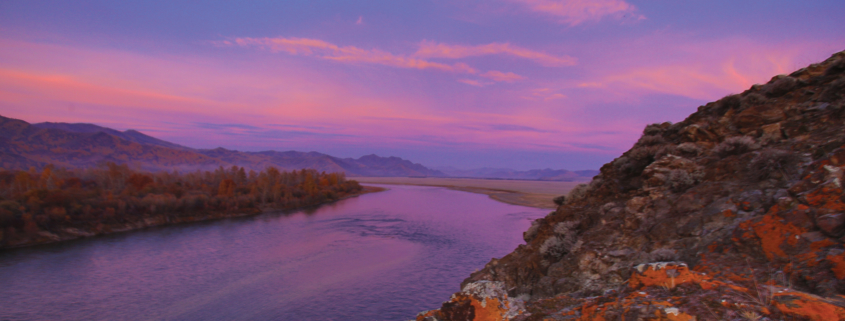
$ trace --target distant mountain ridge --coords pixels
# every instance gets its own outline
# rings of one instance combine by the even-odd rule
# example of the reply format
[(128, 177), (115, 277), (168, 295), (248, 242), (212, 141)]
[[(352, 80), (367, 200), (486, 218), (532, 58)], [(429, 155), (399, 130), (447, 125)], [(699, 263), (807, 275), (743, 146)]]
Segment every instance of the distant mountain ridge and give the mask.
[(55, 129), (78, 133), (95, 133), (102, 132), (133, 142), (141, 144), (153, 145), (170, 148), (186, 150), (193, 150), (190, 148), (172, 143), (149, 136), (135, 130), (131, 129), (122, 132), (109, 128), (87, 123), (63, 123), (44, 122), (31, 125), (42, 129)]
[(244, 152), (222, 148), (208, 149), (195, 149), (155, 138), (131, 129), (122, 131), (87, 123), (66, 123), (46, 122), (31, 124), (21, 120), (0, 116), (0, 169), (27, 169), (31, 167), (40, 168), (49, 164), (74, 168), (92, 167), (105, 162), (123, 163), (149, 171), (171, 170), (188, 171), (213, 169), (219, 167), (239, 166), (260, 171), (271, 165), (284, 170), (295, 170), (306, 168), (329, 172), (344, 172), (350, 176), (409, 177), (452, 177), (563, 181), (586, 181), (599, 173), (594, 170), (575, 171), (544, 169), (521, 171), (504, 168), (458, 169), (451, 167), (434, 169), (397, 157), (382, 157), (372, 154), (356, 158), (340, 158), (317, 152), (277, 151)]
[(285, 170), (295, 170), (306, 168), (329, 172), (344, 172), (350, 176), (446, 176), (442, 172), (396, 157), (384, 157), (369, 155), (358, 158), (339, 158), (317, 152), (279, 151), (243, 152), (221, 148), (211, 149), (194, 149), (151, 137), (134, 130), (120, 131), (91, 124), (45, 123), (30, 124), (24, 121), (0, 116), (0, 169), (27, 169), (31, 167), (39, 168), (51, 164), (59, 166), (77, 168), (92, 167), (104, 162), (124, 163), (146, 170), (183, 170), (211, 169), (219, 167), (239, 166), (257, 170), (272, 166)]
[(545, 169), (539, 169), (523, 171), (505, 168), (491, 168), (467, 169), (459, 169), (452, 167), (438, 167), (437, 169), (452, 177), (481, 178), (515, 179), (526, 180), (561, 181), (587, 181), (600, 172), (596, 170), (581, 170), (577, 171)]

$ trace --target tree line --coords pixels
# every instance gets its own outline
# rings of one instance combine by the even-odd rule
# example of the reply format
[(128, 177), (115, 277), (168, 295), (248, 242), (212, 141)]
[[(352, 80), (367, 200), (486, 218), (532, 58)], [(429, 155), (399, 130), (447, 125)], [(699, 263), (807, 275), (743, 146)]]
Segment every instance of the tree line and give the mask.
[(0, 170), (0, 247), (4, 247), (91, 235), (149, 226), (259, 213), (265, 210), (284, 210), (314, 205), (335, 200), (361, 191), (362, 187), (355, 180), (347, 180), (343, 173), (327, 173), (309, 169), (283, 171), (271, 166), (259, 172), (236, 166), (228, 168), (221, 167), (213, 171), (200, 171), (184, 173), (162, 171), (153, 173), (133, 170), (126, 165), (107, 163), (96, 168), (80, 169), (57, 168), (51, 164), (40, 170)]

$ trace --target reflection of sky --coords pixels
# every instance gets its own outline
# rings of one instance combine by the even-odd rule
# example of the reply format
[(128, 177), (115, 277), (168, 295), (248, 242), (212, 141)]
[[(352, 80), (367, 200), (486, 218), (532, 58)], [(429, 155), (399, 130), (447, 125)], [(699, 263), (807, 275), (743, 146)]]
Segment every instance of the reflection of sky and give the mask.
[(123, 130), (133, 128), (160, 138), (193, 147), (247, 150), (312, 150), (348, 158), (373, 153), (403, 157), (431, 166), (595, 169), (631, 146), (646, 123), (681, 120), (702, 104), (821, 60), (842, 48), (845, 7), (837, 1), (738, 3), (727, 1), (690, 2), (601, 0), (597, 1), (520, 0), (472, 1), (320, 1), (212, 2), (199, 5), (184, 1), (148, 1), (142, 2), (13, 0), (0, 2), (0, 115), (29, 121), (88, 122)]
[(0, 319), (49, 320), (119, 320), (124, 319), (197, 320), (408, 320), (421, 311), (438, 307), (472, 271), (481, 268), (493, 257), (502, 257), (523, 242), (522, 235), (532, 220), (545, 216), (549, 210), (521, 207), (494, 201), (485, 195), (454, 191), (439, 187), (387, 186), (388, 191), (363, 195), (307, 210), (156, 228), (0, 253), (0, 303)]

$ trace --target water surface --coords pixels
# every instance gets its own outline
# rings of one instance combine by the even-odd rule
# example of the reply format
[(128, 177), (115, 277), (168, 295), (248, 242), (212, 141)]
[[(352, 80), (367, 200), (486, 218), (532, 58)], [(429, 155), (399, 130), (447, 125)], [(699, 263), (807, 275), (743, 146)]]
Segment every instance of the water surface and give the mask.
[(533, 219), (544, 216), (549, 211), (499, 203), (486, 196), (434, 187), (387, 186), (389, 191), (364, 195), (305, 211), (261, 215), (253, 217), (157, 228), (0, 253), (0, 320), (387, 320), (409, 320), (420, 311), (439, 307), (471, 272), (480, 268), (492, 258), (504, 256), (522, 242), (521, 235)]

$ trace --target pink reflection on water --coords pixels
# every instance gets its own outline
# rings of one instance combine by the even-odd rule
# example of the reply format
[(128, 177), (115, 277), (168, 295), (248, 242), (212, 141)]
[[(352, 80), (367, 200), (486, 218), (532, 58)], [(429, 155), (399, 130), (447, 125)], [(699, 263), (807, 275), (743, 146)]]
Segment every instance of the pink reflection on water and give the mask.
[(521, 243), (521, 233), (528, 227), (530, 219), (543, 216), (547, 211), (497, 203), (486, 196), (430, 187), (392, 186), (390, 191), (365, 195), (307, 211), (152, 229), (0, 254), (0, 301), (8, 303), (0, 312), (0, 319), (81, 319), (100, 320), (145, 318), (171, 320), (244, 319), (325, 320), (387, 320), (410, 319), (419, 311), (434, 308), (456, 291), (462, 279), (494, 257), (501, 257)]

